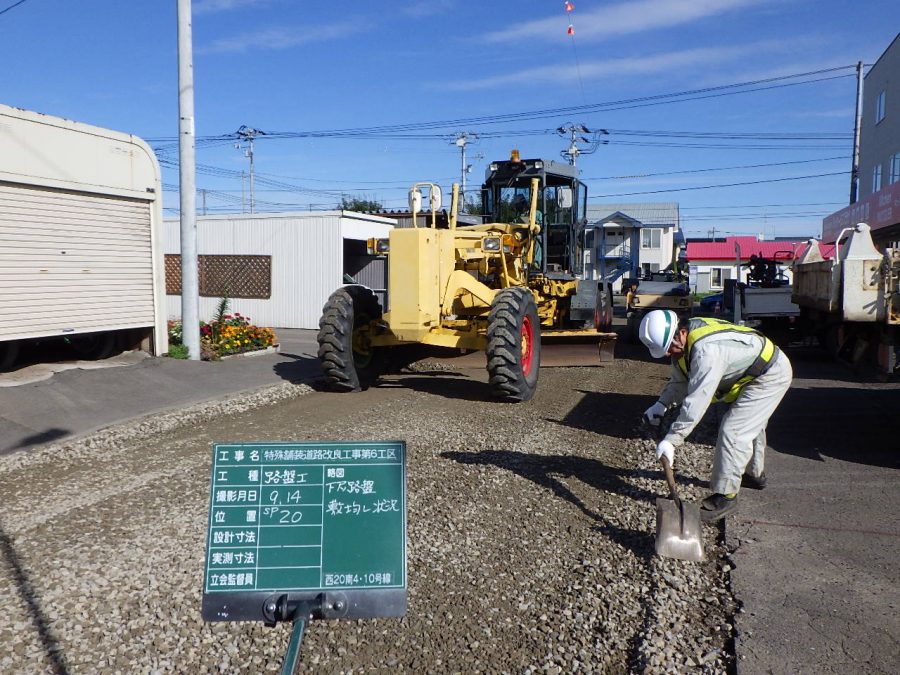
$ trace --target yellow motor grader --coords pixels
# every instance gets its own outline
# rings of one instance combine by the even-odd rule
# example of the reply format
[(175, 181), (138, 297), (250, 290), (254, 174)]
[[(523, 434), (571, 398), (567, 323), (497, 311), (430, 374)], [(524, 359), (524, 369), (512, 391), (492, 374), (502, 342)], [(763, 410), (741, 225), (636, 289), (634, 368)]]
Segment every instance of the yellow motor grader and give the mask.
[[(491, 163), (482, 190), (482, 224), (463, 224), (459, 218), (459, 189), (453, 184), (450, 213), (445, 227), (439, 227), (442, 191), (433, 183), (417, 183), (409, 192), (414, 227), (393, 229), (387, 239), (369, 240), (370, 253), (386, 255), (388, 268), (387, 311), (382, 309), (373, 291), (363, 285), (347, 285), (335, 291), (324, 306), (318, 336), (318, 354), (327, 383), (333, 390), (350, 391), (364, 389), (390, 367), (392, 353), (411, 346), (485, 351), (492, 397), (511, 402), (529, 401), (535, 392), (541, 360), (541, 339), (549, 337), (589, 337), (602, 347), (594, 359), (611, 358), (614, 333), (602, 332), (612, 320), (611, 295), (597, 281), (581, 279), (586, 191), (574, 167), (540, 160), (521, 160), (515, 151), (509, 161)], [(430, 207), (430, 216), (417, 216), (426, 198)]]

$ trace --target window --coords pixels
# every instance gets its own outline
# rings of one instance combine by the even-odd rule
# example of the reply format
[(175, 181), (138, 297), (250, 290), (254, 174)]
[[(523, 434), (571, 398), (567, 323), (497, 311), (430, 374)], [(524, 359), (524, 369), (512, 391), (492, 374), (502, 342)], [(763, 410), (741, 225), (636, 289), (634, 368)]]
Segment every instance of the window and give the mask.
[(900, 181), (900, 153), (896, 153), (890, 157), (890, 184)]
[(641, 263), (642, 277), (647, 280), (650, 280), (652, 277), (652, 273), (659, 272), (659, 263)]
[(641, 249), (659, 249), (661, 245), (661, 230), (657, 228), (643, 228), (641, 231)]
[(882, 168), (880, 163), (873, 168), (872, 187), (872, 193), (878, 192), (882, 187)]
[(724, 286), (724, 280), (730, 278), (731, 274), (731, 269), (729, 268), (714, 267), (710, 269), (710, 289), (722, 289)]
[(877, 124), (884, 119), (885, 115), (885, 99), (886, 93), (883, 89), (878, 96), (876, 100), (875, 113), (875, 123)]

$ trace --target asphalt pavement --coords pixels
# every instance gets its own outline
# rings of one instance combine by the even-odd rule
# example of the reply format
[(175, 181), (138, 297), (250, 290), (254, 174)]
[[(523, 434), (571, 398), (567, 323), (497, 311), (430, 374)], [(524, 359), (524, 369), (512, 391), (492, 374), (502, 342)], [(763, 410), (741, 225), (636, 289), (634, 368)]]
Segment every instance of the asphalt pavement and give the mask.
[[(724, 528), (726, 539), (734, 551), (729, 562), (734, 592), (743, 609), (735, 618), (738, 673), (894, 673), (900, 640), (900, 529), (897, 524), (900, 513), (900, 440), (896, 424), (900, 410), (900, 383), (885, 384), (856, 378), (838, 364), (827, 363), (817, 350), (789, 350), (795, 370), (795, 382), (769, 426), (768, 485), (764, 491), (742, 491), (740, 507)], [(0, 454), (24, 450), (83, 435), (134, 418), (285, 382), (308, 382), (319, 376), (314, 331), (281, 329), (279, 352), (226, 360), (220, 363), (192, 362), (128, 354), (99, 363), (32, 365), (0, 376)]]
[(128, 353), (98, 362), (73, 362), (37, 363), (0, 375), (0, 454), (35, 447), (51, 442), (81, 436), (133, 418), (178, 408), (279, 383), (308, 381), (319, 376), (320, 372), (316, 356), (315, 330), (279, 329), (279, 351), (226, 359), (220, 362), (191, 361), (148, 357), (140, 352)]

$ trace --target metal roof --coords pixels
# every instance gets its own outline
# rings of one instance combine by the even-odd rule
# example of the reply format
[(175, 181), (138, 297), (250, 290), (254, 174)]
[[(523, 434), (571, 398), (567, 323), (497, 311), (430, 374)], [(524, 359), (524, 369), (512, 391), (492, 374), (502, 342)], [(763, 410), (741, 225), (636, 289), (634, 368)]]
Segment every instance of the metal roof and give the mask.
[(608, 219), (615, 214), (619, 213), (630, 219), (634, 220), (645, 226), (659, 226), (668, 227), (679, 226), (679, 206), (677, 202), (659, 203), (622, 203), (600, 204), (589, 204), (587, 208), (587, 218), (589, 222), (594, 222)]
[(741, 260), (748, 260), (752, 254), (768, 259), (780, 258), (791, 260), (805, 248), (806, 239), (789, 241), (760, 241), (754, 236), (739, 236), (729, 237), (724, 241), (712, 242), (687, 242), (687, 257), (689, 261), (710, 260), (734, 260), (736, 255), (735, 244), (740, 245)]

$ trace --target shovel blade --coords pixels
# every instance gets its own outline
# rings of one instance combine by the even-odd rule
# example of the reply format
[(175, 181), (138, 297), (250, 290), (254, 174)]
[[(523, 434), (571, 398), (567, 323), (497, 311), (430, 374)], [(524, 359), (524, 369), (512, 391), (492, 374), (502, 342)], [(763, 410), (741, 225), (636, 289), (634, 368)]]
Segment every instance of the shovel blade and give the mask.
[(690, 561), (702, 561), (705, 557), (701, 540), (701, 527), (699, 506), (693, 503), (677, 502), (671, 499), (657, 498), (657, 527), (656, 552), (660, 556)]

